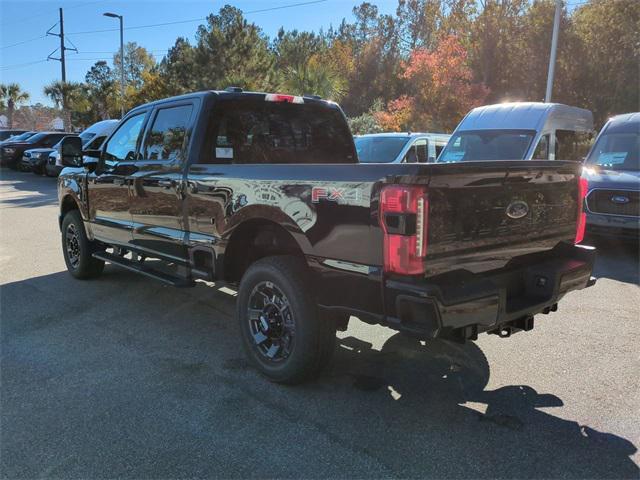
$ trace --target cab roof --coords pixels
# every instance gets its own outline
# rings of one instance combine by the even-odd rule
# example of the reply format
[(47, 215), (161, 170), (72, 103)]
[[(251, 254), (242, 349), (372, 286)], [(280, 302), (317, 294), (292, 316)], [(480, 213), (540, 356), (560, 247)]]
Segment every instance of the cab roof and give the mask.
[[(146, 108), (177, 101), (197, 98), (205, 100), (209, 98), (244, 99), (265, 100), (267, 95), (283, 95), (290, 96), (289, 94), (245, 91), (237, 87), (230, 87), (225, 90), (210, 90), (194, 92), (162, 99), (151, 102), (138, 106), (131, 110), (132, 112), (142, 108)], [(294, 96), (304, 98), (304, 103), (317, 104), (322, 104), (332, 108), (339, 108), (336, 103), (319, 97), (314, 95), (303, 95), (301, 96)]]

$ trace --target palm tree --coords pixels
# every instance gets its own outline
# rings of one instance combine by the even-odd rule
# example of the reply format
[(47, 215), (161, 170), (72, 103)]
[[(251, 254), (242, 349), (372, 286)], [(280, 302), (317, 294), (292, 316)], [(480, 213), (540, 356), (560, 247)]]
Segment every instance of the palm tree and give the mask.
[(7, 108), (8, 118), (8, 127), (13, 128), (13, 116), (16, 106), (29, 100), (29, 93), (22, 91), (20, 87), (17, 83), (11, 83), (9, 84), (0, 84), (0, 108)]
[(64, 131), (71, 131), (72, 126), (71, 117), (71, 112), (72, 108), (83, 100), (84, 87), (83, 84), (76, 82), (70, 82), (54, 81), (44, 87), (44, 94), (48, 96), (54, 103), (56, 107), (63, 110)]
[(327, 99), (338, 101), (343, 97), (346, 92), (346, 80), (329, 64), (324, 64), (317, 58), (313, 57), (304, 64), (287, 68), (285, 72), (285, 79), (281, 87), (286, 91), (290, 93), (302, 94), (315, 94)]

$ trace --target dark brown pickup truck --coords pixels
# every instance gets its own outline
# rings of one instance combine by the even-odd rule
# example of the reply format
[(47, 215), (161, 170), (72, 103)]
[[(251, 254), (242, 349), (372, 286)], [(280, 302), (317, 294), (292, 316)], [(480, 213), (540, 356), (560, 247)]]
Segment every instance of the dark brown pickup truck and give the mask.
[(248, 356), (260, 371), (276, 382), (298, 383), (317, 374), (333, 352), (336, 329), (345, 329), (350, 316), (389, 327), (423, 339), (474, 340), (481, 331), (505, 336), (534, 328), (534, 314), (554, 312), (565, 293), (590, 286), (595, 250), (578, 245), (584, 232), (584, 187), (578, 164), (560, 161), (504, 161), (443, 164), (359, 164), (345, 117), (337, 105), (317, 98), (245, 92), (235, 88), (187, 95), (140, 106), (128, 113), (100, 151), (82, 151), (78, 139), (66, 138), (61, 149), (66, 167), (59, 178), (60, 221), (64, 258), (71, 274), (78, 278), (98, 277), (106, 261), (180, 287), (202, 279), (238, 284), (237, 317)]

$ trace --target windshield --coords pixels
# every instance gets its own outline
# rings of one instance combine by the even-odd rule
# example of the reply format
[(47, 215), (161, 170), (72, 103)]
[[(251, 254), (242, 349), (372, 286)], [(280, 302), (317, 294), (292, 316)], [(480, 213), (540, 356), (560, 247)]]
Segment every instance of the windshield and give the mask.
[(24, 141), (36, 134), (33, 132), (24, 132), (22, 134), (10, 137), (8, 140), (12, 142), (19, 142)]
[(355, 137), (354, 141), (357, 152), (358, 158), (361, 163), (386, 163), (393, 162), (410, 138), (408, 136), (398, 137), (391, 136), (385, 137), (371, 136)]
[(437, 161), (441, 163), (492, 160), (523, 160), (535, 135), (536, 131), (528, 130), (483, 130), (479, 131), (467, 131), (454, 134)]
[(640, 171), (640, 133), (631, 133), (606, 133), (600, 137), (586, 160), (586, 165), (598, 166), (610, 170), (623, 170)]

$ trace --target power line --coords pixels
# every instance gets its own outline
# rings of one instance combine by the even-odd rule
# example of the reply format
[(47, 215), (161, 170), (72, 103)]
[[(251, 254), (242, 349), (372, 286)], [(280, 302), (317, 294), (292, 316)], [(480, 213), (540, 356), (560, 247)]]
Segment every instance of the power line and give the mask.
[[(197, 18), (152, 24), (125, 27), (124, 30), (134, 30), (181, 24), (198, 22), (206, 20), (208, 17)], [(255, 14), (284, 9), (327, 2), (329, 0), (313, 0), (311, 1), (302, 2), (275, 7), (271, 7), (252, 11), (243, 12), (243, 15)], [(68, 34), (73, 35), (79, 35), (110, 32), (119, 31), (118, 27), (109, 29), (91, 30), (87, 31), (71, 32)]]
[(0, 47), (0, 49), (4, 49), (13, 47), (25, 44), (37, 40), (46, 38), (46, 35), (41, 35), (43, 36), (36, 37), (9, 45)]
[[(11, 24), (13, 25), (24, 22), (34, 20), (32, 19), (50, 15), (47, 11), (46, 13), (40, 13), (32, 15), (29, 17), (25, 17), (21, 19), (2, 22), (2, 26)], [(83, 7), (102, 2), (103, 0), (97, 0), (90, 2), (84, 2), (74, 5), (67, 7), (63, 7), (67, 10)]]
[(43, 63), (47, 62), (47, 59), (42, 59), (44, 60), (40, 60), (29, 62), (18, 64), (9, 65), (3, 66), (0, 67), (0, 70), (7, 70), (16, 68), (20, 68), (36, 64)]
[[(83, 50), (77, 53), (84, 54), (114, 54), (118, 52), (110, 51), (85, 51)], [(168, 49), (158, 50), (154, 50), (144, 49), (148, 52), (153, 53), (165, 53), (169, 51)]]
[[(313, 1), (300, 2), (298, 3), (243, 12), (244, 15), (260, 13), (309, 5), (327, 2), (329, 0), (311, 0)], [(206, 20), (207, 16), (201, 18), (191, 19), (169, 22), (128, 27), (124, 30), (133, 30), (180, 24), (197, 22)], [(119, 31), (118, 27), (117, 28), (106, 29), (74, 32), (67, 33), (66, 35), (79, 35)], [(38, 40), (46, 38), (46, 35), (36, 37), (1, 47), (0, 49), (5, 49), (18, 46)], [(105, 0), (97, 0), (97, 1), (80, 4), (67, 8), (76, 8), (81, 6), (85, 6), (97, 3)]]
[[(327, 2), (329, 0), (310, 0), (312, 1), (300, 2), (292, 4), (266, 8), (243, 12), (244, 15), (254, 14), (315, 4)], [(124, 30), (131, 30), (171, 25), (201, 21), (207, 20), (207, 17), (201, 18), (145, 25), (128, 27)], [(48, 59), (34, 61), (0, 67), (2, 71), (16, 68), (20, 68), (41, 63), (48, 61)], [(0, 49), (4, 49), (20, 45), (41, 39), (46, 38), (47, 34), (42, 36), (36, 37), (9, 45), (0, 47)], [(105, 29), (80, 32), (72, 32), (71, 35), (98, 33), (118, 31), (120, 29)], [(72, 57), (66, 60), (101, 61), (109, 61), (103, 58), (82, 58)], [(73, 8), (98, 3), (104, 0), (98, 0), (93, 2), (78, 4), (69, 8)], [(155, 52), (166, 53), (170, 50), (152, 50), (151, 53)], [(105, 54), (114, 52), (82, 52), (87, 53)]]

